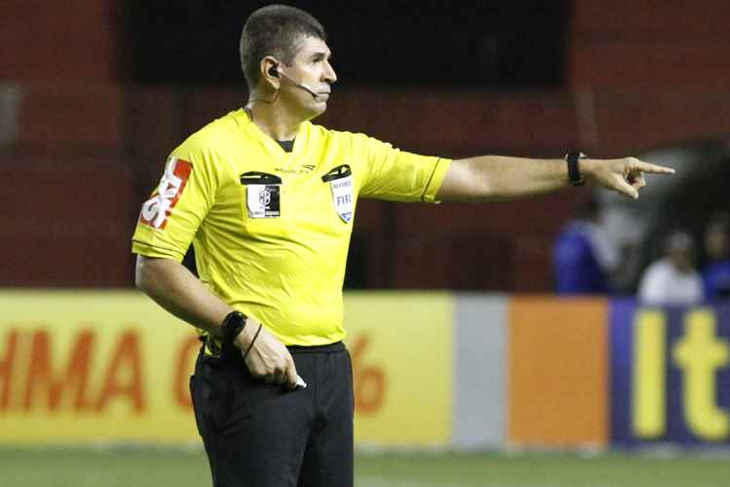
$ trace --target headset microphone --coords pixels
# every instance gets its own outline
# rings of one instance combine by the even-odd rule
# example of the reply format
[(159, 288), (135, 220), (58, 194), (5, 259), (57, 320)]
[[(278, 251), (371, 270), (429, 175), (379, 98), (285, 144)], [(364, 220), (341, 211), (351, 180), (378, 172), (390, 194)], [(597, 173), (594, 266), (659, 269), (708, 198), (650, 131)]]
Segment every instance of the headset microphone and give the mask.
[(297, 87), (307, 92), (315, 99), (319, 96), (316, 92), (307, 86), (303, 84), (297, 82), (282, 71), (278, 70), (275, 66), (272, 66), (269, 71), (269, 74), (275, 77), (281, 76), (286, 79)]

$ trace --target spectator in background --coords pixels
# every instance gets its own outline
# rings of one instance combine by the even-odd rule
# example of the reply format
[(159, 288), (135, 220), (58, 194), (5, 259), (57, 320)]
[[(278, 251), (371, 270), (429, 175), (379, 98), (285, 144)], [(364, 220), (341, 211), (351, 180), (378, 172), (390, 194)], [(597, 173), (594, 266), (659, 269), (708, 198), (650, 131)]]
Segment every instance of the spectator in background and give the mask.
[(674, 231), (667, 239), (665, 245), (665, 256), (651, 264), (645, 271), (640, 281), (638, 295), (639, 300), (646, 304), (661, 305), (691, 305), (703, 301), (704, 297), (702, 281), (694, 266), (694, 247), (692, 238), (686, 231)]
[(730, 298), (730, 247), (728, 242), (730, 231), (730, 222), (726, 213), (714, 217), (709, 223), (706, 229), (704, 242), (707, 259), (707, 264), (702, 272), (705, 296), (709, 300)]
[(611, 290), (610, 277), (617, 267), (619, 262), (619, 252), (610, 237), (600, 225), (600, 208), (596, 201), (592, 199), (580, 207), (576, 218), (570, 221), (563, 229), (557, 239), (553, 252), (553, 259), (557, 293), (566, 295), (583, 294), (599, 294), (606, 293)]

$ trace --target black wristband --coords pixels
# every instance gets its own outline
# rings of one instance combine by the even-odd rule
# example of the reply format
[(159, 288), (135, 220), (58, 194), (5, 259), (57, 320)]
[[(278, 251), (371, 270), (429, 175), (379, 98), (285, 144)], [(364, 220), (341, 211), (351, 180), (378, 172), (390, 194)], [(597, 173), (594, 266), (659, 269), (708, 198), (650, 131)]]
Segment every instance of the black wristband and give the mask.
[(233, 347), (235, 338), (242, 332), (246, 325), (247, 320), (247, 316), (238, 311), (233, 311), (226, 316), (221, 326), (222, 330), (223, 346), (224, 348)]
[(581, 152), (568, 152), (565, 156), (565, 160), (567, 164), (568, 173), (568, 177), (571, 184), (574, 186), (584, 185), (585, 181), (581, 174), (579, 164), (579, 160), (584, 158), (587, 156)]

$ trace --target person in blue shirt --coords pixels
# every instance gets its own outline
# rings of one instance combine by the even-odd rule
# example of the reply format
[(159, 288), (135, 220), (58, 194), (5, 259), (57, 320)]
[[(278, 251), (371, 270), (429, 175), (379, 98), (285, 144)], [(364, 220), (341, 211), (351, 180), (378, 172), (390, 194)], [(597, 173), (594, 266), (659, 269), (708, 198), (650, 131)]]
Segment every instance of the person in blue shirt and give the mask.
[(709, 223), (705, 232), (705, 250), (708, 261), (702, 272), (702, 278), (707, 300), (730, 299), (730, 247), (729, 243), (730, 227), (730, 221), (727, 214), (721, 214), (714, 217)]
[(553, 262), (556, 281), (556, 292), (563, 295), (586, 294), (604, 294), (611, 291), (610, 277), (617, 267), (619, 262), (619, 253), (615, 245), (600, 224), (600, 208), (596, 201), (592, 199), (580, 207), (577, 217), (569, 222), (560, 232), (553, 249)]

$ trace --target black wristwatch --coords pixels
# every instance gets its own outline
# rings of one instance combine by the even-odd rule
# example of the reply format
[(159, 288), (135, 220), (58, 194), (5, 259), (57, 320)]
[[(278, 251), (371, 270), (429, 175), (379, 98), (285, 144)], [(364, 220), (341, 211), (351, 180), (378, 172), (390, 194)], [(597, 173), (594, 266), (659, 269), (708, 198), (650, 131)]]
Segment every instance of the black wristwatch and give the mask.
[(580, 171), (579, 160), (586, 158), (585, 154), (581, 152), (568, 152), (565, 156), (565, 160), (567, 164), (568, 172), (568, 176), (570, 183), (574, 186), (578, 186), (583, 185), (585, 181)]
[(245, 328), (247, 320), (247, 316), (239, 311), (233, 311), (226, 316), (222, 324), (223, 348), (229, 348), (234, 346), (234, 340), (241, 332)]

